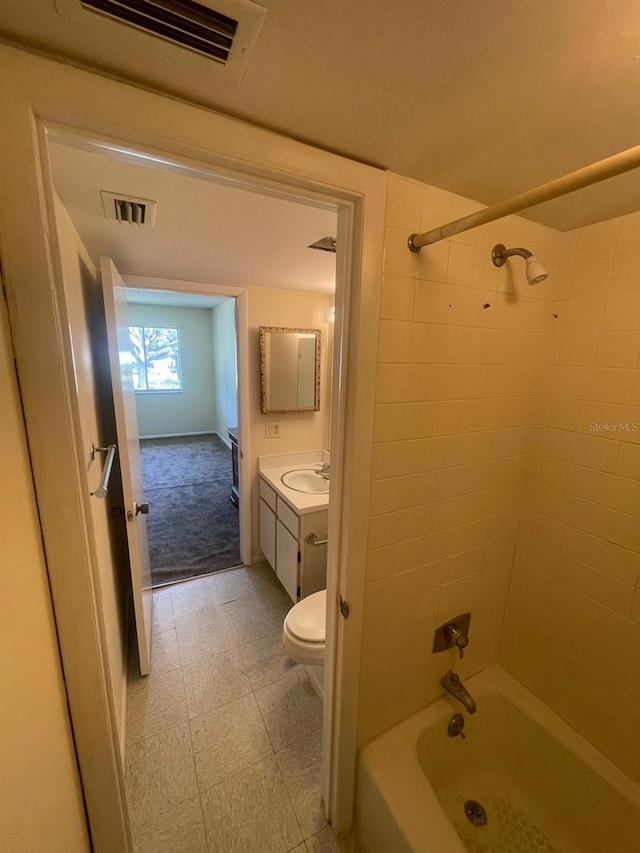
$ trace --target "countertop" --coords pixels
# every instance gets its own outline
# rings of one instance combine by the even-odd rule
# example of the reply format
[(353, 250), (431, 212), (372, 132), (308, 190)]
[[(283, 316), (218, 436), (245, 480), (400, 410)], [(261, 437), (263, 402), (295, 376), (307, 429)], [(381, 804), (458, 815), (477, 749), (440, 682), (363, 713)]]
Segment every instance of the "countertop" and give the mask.
[(329, 493), (323, 494), (312, 494), (300, 492), (287, 487), (281, 480), (282, 475), (290, 471), (306, 468), (315, 470), (318, 466), (319, 462), (297, 462), (291, 464), (275, 467), (264, 468), (259, 471), (260, 477), (275, 490), (280, 497), (289, 505), (291, 509), (299, 515), (302, 515), (328, 508), (329, 498)]

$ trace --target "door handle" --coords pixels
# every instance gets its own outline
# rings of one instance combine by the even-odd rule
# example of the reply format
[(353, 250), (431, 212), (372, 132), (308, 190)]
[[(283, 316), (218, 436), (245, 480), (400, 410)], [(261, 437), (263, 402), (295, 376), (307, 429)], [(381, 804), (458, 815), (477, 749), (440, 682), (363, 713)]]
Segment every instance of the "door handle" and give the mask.
[(150, 505), (147, 503), (138, 504), (137, 502), (134, 502), (135, 512), (128, 510), (127, 515), (128, 520), (133, 520), (140, 514), (148, 515), (150, 511)]

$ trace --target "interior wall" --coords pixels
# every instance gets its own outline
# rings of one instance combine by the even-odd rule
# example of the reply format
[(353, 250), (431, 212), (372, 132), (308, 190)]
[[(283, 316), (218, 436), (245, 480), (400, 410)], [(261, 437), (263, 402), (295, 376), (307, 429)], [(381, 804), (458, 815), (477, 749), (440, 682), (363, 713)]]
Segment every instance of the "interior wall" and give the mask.
[[(369, 318), (377, 315), (382, 249), (382, 226), (386, 178), (382, 171), (147, 91), (1, 44), (0, 59), (15, 85), (0, 88), (0, 102), (12, 121), (0, 123), (0, 137), (4, 154), (0, 161), (0, 182), (2, 194), (2, 253), (36, 484), (63, 653), (67, 667), (68, 689), (96, 850), (124, 850), (128, 838), (120, 805), (120, 776), (112, 755), (113, 739), (103, 681), (100, 637), (95, 622), (95, 602), (87, 552), (82, 498), (78, 486), (76, 454), (70, 440), (66, 369), (59, 352), (59, 329), (51, 291), (48, 233), (42, 207), (42, 178), (34, 120), (57, 122), (62, 114), (76, 116), (80, 133), (100, 137), (109, 126), (132, 148), (150, 139), (170, 157), (183, 157), (190, 151), (208, 151), (212, 161), (242, 166), (253, 161), (264, 171), (277, 170), (291, 186), (342, 187), (362, 199), (361, 267), (351, 305), (349, 332), (359, 344), (349, 355), (347, 414), (355, 429), (345, 437), (346, 458), (350, 460), (349, 485), (341, 502), (349, 576), (344, 581), (359, 593), (362, 524), (369, 476), (370, 353), (375, 334), (368, 336)], [(343, 725), (338, 738), (345, 748), (336, 753), (340, 774), (333, 804), (336, 827), (346, 828), (350, 817), (349, 765), (351, 758), (351, 728)], [(339, 642), (350, 662), (359, 654), (359, 617), (354, 613), (353, 625), (340, 632)], [(352, 688), (351, 667), (341, 679), (347, 693)], [(38, 685), (32, 685), (31, 697), (39, 695)], [(57, 435), (55, 447), (51, 442), (52, 427)]]
[(238, 427), (238, 389), (237, 366), (236, 315), (236, 299), (228, 299), (216, 306), (211, 310), (212, 324), (215, 406), (214, 429), (228, 444), (229, 440), (226, 431), (227, 427)]
[[(117, 443), (104, 319), (102, 292), (95, 268), (62, 202), (56, 196), (55, 203), (56, 226), (65, 293), (68, 324), (74, 356), (74, 370), (88, 492), (96, 488), (101, 478), (104, 454), (100, 453), (91, 458), (90, 445), (105, 447), (112, 443)], [(98, 571), (109, 676), (113, 698), (115, 717), (121, 743), (124, 744), (127, 661), (127, 606), (130, 584), (124, 522), (110, 517), (111, 508), (123, 505), (116, 461), (107, 499), (101, 500), (91, 497), (90, 502), (92, 525), (95, 541), (94, 560)]]
[(0, 624), (0, 705), (0, 739), (2, 743), (0, 834), (3, 849), (16, 853), (32, 853), (37, 850), (65, 853), (88, 853), (90, 845), (87, 833), (82, 795), (67, 707), (65, 690), (29, 459), (26, 443), (4, 300), (0, 298), (0, 397), (2, 408), (0, 420), (0, 464), (3, 486), (0, 490), (0, 517), (2, 524), (3, 591)]
[(539, 407), (538, 462), (527, 496), (508, 600), (500, 658), (507, 668), (636, 781), (640, 779), (640, 446), (640, 212), (570, 232), (576, 253), (569, 288), (553, 303), (559, 329), (549, 336), (548, 377)]
[[(248, 289), (249, 356), (249, 376), (251, 435), (252, 508), (252, 553), (255, 560), (262, 559), (259, 543), (259, 489), (257, 459), (263, 455), (276, 455), (307, 450), (329, 448), (330, 384), (330, 336), (324, 313), (333, 303), (333, 296), (311, 292), (252, 287)], [(320, 411), (314, 412), (268, 415), (261, 415), (259, 336), (259, 326), (284, 326), (320, 329), (322, 334), (321, 349), (321, 368)], [(279, 438), (265, 438), (265, 424), (273, 421), (280, 425)]]
[(182, 390), (178, 392), (136, 392), (136, 405), (138, 417), (140, 437), (175, 435), (215, 431), (215, 387), (214, 354), (212, 338), (212, 313), (210, 308), (196, 308), (135, 304), (128, 304), (129, 324), (137, 325), (178, 327), (179, 331)]
[[(440, 677), (453, 666), (464, 678), (495, 661), (527, 480), (536, 460), (536, 399), (545, 387), (547, 337), (557, 324), (546, 295), (568, 279), (570, 238), (519, 217), (510, 217), (427, 247), (416, 255), (407, 251), (407, 236), (458, 218), (480, 207), (464, 198), (390, 174), (388, 178), (384, 271), (380, 317), (373, 456), (362, 648), (358, 735), (362, 743), (409, 715), (440, 694)], [(526, 246), (543, 258), (551, 279), (536, 288), (529, 287), (519, 258), (499, 269), (492, 265), (490, 251), (496, 242)], [(432, 654), (433, 631), (438, 624), (467, 610), (472, 612), (470, 643), (461, 662), (453, 651)]]

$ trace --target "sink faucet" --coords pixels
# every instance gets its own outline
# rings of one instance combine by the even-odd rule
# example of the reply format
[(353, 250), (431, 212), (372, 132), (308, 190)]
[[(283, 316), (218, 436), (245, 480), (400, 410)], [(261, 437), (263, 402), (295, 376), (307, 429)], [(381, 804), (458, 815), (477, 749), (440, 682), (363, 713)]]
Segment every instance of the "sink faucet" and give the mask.
[(328, 480), (330, 479), (330, 464), (325, 462), (320, 465), (317, 469), (317, 473), (324, 478)]
[(469, 714), (474, 714), (477, 709), (476, 703), (456, 673), (452, 671), (447, 671), (441, 680), (441, 686), (456, 699), (461, 702)]

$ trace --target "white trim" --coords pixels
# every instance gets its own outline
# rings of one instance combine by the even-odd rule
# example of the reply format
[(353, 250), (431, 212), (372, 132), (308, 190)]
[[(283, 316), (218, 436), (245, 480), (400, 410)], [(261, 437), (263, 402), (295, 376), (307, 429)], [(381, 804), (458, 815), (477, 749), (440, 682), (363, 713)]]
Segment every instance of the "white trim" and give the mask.
[(214, 433), (230, 450), (232, 446), (232, 445), (231, 441), (227, 434), (227, 436), (226, 437), (220, 434), (220, 432), (216, 430)]
[(208, 435), (217, 435), (222, 438), (216, 430), (205, 430), (207, 431), (176, 433), (168, 433), (153, 435), (140, 435), (139, 440), (150, 440), (157, 439), (186, 437)]
[(212, 282), (194, 281), (169, 277), (144, 275), (133, 273), (123, 273), (122, 277), (127, 285), (137, 289), (170, 290), (179, 292), (226, 296), (235, 300), (238, 389), (237, 395), (239, 444), (241, 451), (239, 455), (240, 529), (240, 557), (244, 565), (251, 565), (253, 561), (252, 552), (251, 473), (249, 465), (243, 463), (243, 453), (242, 448), (246, 448), (246, 456), (251, 460), (251, 427), (248, 361), (249, 357), (248, 296), (246, 287), (225, 285)]
[[(362, 603), (378, 320), (377, 311), (381, 281), (386, 173), (185, 103), (2, 45), (0, 55), (10, 83), (0, 91), (0, 109), (13, 120), (0, 125), (0, 189), (3, 199), (3, 258), (19, 368), (25, 391), (25, 411), (51, 575), (54, 602), (60, 633), (76, 641), (62, 643), (69, 698), (96, 853), (130, 850), (124, 793), (99, 759), (113, 732), (113, 720), (99, 710), (110, 703), (101, 656), (95, 590), (88, 587), (90, 561), (86, 552), (86, 518), (80, 508), (82, 496), (70, 434), (71, 391), (64, 387), (63, 350), (54, 308), (48, 298), (53, 287), (47, 237), (49, 227), (41, 196), (42, 170), (47, 184), (47, 149), (36, 147), (34, 130), (65, 125), (78, 138), (100, 139), (119, 148), (142, 149), (192, 169), (226, 174), (229, 181), (352, 210), (353, 254), (345, 262), (354, 288), (339, 298), (342, 319), (337, 318), (335, 337), (349, 342), (334, 364), (334, 401), (340, 400), (332, 428), (332, 459), (341, 460), (333, 480), (338, 498), (330, 507), (329, 613), (335, 627), (338, 588), (348, 594), (352, 609), (349, 621), (339, 622), (326, 677), (332, 685), (336, 660), (340, 695), (332, 699), (329, 721), (335, 728), (327, 806), (329, 818), (337, 832), (349, 828), (352, 818)], [(339, 238), (346, 236), (346, 216), (339, 216)], [(69, 607), (75, 603), (75, 611), (84, 603), (77, 624)], [(80, 585), (68, 583), (72, 571), (81, 575)], [(57, 436), (55, 451), (50, 442), (51, 432)], [(81, 631), (92, 639), (88, 646)]]

